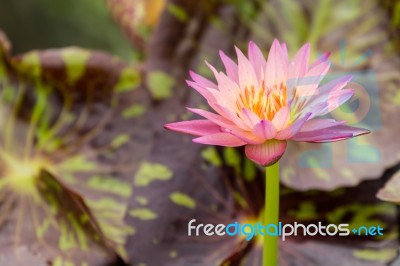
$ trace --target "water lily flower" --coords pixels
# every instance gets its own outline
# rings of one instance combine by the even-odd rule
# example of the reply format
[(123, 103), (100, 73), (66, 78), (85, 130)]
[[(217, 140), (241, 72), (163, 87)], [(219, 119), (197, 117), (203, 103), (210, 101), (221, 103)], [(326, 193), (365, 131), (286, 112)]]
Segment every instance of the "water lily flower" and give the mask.
[(321, 86), (319, 84), (327, 73), (330, 67), (328, 59), (329, 54), (325, 54), (311, 65), (309, 64), (310, 50), (310, 45), (306, 44), (300, 49), (292, 60), (289, 59), (286, 45), (274, 39), (266, 61), (261, 51), (254, 42), (249, 42), (248, 53), (248, 58), (236, 47), (238, 62), (237, 64), (220, 50), (220, 56), (225, 67), (227, 73), (219, 72), (211, 65), (206, 63), (213, 73), (217, 84), (191, 71), (190, 75), (193, 81), (187, 81), (188, 85), (200, 93), (207, 101), (209, 105), (215, 112), (191, 108), (187, 108), (192, 112), (206, 119), (187, 121), (165, 124), (167, 129), (198, 136), (192, 140), (197, 143), (230, 147), (245, 146), (245, 153), (248, 158), (263, 166), (271, 165), (278, 161), (284, 153), (287, 145), (287, 140), (306, 142), (330, 142), (342, 140), (368, 133), (367, 130), (346, 125), (344, 121), (337, 121), (333, 119), (317, 118), (331, 112), (352, 97), (354, 90), (345, 88), (352, 76), (340, 77)]

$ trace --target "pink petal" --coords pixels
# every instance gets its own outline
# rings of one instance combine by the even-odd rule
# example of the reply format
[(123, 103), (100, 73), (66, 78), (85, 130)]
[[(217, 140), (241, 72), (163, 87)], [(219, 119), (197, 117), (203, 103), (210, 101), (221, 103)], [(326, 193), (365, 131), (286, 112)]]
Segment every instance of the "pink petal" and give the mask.
[(231, 102), (235, 100), (237, 95), (240, 91), (240, 89), (237, 83), (236, 83), (228, 77), (223, 73), (216, 73), (216, 78), (218, 82), (218, 87), (220, 91), (223, 98), (229, 98), (230, 103)]
[(225, 55), (225, 53), (221, 50), (220, 49), (219, 54), (224, 65), (226, 70), (227, 76), (232, 80), (238, 84), (239, 83), (238, 74), (238, 66), (232, 59)]
[(301, 118), (297, 119), (294, 123), (282, 130), (283, 131), (278, 132), (275, 138), (279, 140), (282, 140), (289, 139), (298, 133), (309, 118), (311, 115), (311, 113), (307, 113), (306, 115)]
[(262, 120), (262, 121), (254, 126), (254, 128), (253, 133), (258, 136), (264, 139), (265, 140), (273, 139), (276, 135), (277, 132), (274, 126), (270, 121), (266, 120)]
[(354, 93), (354, 89), (346, 89), (344, 90), (336, 91), (328, 95), (328, 99), (323, 100), (327, 103), (327, 104), (325, 108), (314, 114), (316, 116), (321, 116), (331, 112), (346, 102), (352, 97)]
[(205, 87), (202, 86), (195, 82), (187, 80), (187, 84), (194, 89), (201, 95), (209, 102), (215, 102), (215, 99), (213, 95), (210, 91), (210, 90)]
[(238, 59), (238, 65), (239, 85), (241, 89), (243, 89), (247, 87), (252, 87), (250, 86), (258, 87), (259, 85), (254, 69), (250, 62), (240, 50), (236, 47), (235, 48)]
[(192, 79), (201, 86), (205, 88), (210, 88), (217, 89), (217, 85), (209, 80), (203, 77), (192, 71), (189, 72), (189, 73)]
[(226, 128), (235, 129), (237, 128), (235, 124), (234, 124), (229, 120), (221, 116), (204, 110), (191, 108), (187, 108), (188, 110), (205, 118), (222, 127)]
[(278, 85), (285, 81), (286, 72), (287, 66), (284, 60), (283, 52), (278, 40), (276, 38), (273, 43), (269, 52), (268, 57), (265, 74), (265, 80), (267, 87), (273, 87), (274, 85)]
[(256, 145), (245, 145), (245, 151), (246, 155), (249, 159), (262, 166), (266, 166), (271, 165), (278, 161), (282, 156), (286, 148), (287, 142), (285, 141), (276, 140), (272, 139), (267, 141), (262, 144)]
[(266, 61), (263, 54), (257, 45), (252, 41), (250, 41), (249, 44), (248, 50), (248, 54), (249, 60), (253, 67), (255, 71), (258, 81), (261, 82), (261, 81), (266, 64)]
[(218, 133), (216, 134), (208, 135), (193, 139), (192, 141), (196, 143), (212, 145), (215, 145), (229, 147), (236, 147), (245, 145), (246, 143), (234, 136), (228, 133)]
[(217, 77), (219, 73), (215, 68), (215, 67), (210, 64), (206, 61), (205, 62), (205, 63), (212, 72), (213, 73), (215, 77)]
[(322, 86), (318, 88), (318, 95), (329, 94), (329, 93), (343, 89), (350, 81), (352, 78), (352, 76), (351, 75), (347, 75), (342, 77), (341, 77), (328, 82)]
[(283, 129), (288, 125), (290, 117), (290, 109), (286, 106), (284, 107), (283, 107), (277, 112), (272, 120), (272, 124), (273, 124), (277, 131), (279, 131)]
[(250, 110), (246, 108), (242, 108), (241, 116), (243, 120), (249, 127), (251, 129), (257, 124), (259, 123), (261, 119), (255, 113)]
[[(315, 97), (311, 97), (308, 101), (305, 107), (302, 112), (308, 112), (315, 108), (316, 105), (321, 106), (321, 103), (326, 103), (326, 108), (319, 108), (318, 112), (312, 111), (315, 114), (312, 116), (318, 116), (323, 110), (326, 114), (326, 110), (333, 110), (333, 106), (332, 103), (336, 103), (336, 105), (341, 101), (340, 105), (349, 99), (346, 97), (351, 97), (352, 92), (348, 90), (345, 92), (341, 92), (344, 87), (348, 84), (352, 77), (348, 75), (331, 81), (318, 88), (317, 94)], [(337, 98), (339, 98), (339, 102)], [(332, 107), (329, 106), (332, 105)]]
[(286, 64), (290, 63), (288, 61), (288, 52), (287, 48), (286, 43), (281, 43), (282, 55), (284, 63)]
[(329, 57), (331, 53), (330, 52), (326, 52), (322, 54), (310, 67), (310, 69), (311, 69), (322, 63), (326, 63), (324, 62), (328, 61)]
[(235, 124), (235, 125), (241, 129), (245, 130), (249, 130), (253, 127), (250, 127), (241, 119), (236, 115), (236, 113), (226, 107), (219, 104), (216, 104), (217, 108), (218, 108), (225, 114), (224, 116), (229, 120)]
[(221, 127), (208, 120), (193, 120), (189, 121), (185, 121), (173, 123), (171, 123), (164, 125), (165, 128), (173, 131), (185, 133), (197, 136), (201, 136), (218, 133), (221, 133)]
[(308, 69), (309, 60), (310, 54), (310, 44), (308, 43), (301, 48), (295, 56), (292, 62), (292, 63), (289, 64), (288, 69), (288, 74), (289, 78), (296, 78), (304, 76), (307, 73)]
[(319, 130), (323, 129), (328, 128), (339, 125), (342, 125), (346, 122), (342, 121), (337, 121), (333, 119), (329, 119), (315, 118), (316, 119), (307, 120), (301, 129), (300, 131), (302, 132)]
[(305, 111), (304, 109), (304, 112), (307, 111), (311, 112), (312, 114), (311, 118), (316, 117), (314, 116), (318, 116), (319, 113), (323, 110), (327, 108), (328, 104), (327, 102), (321, 102), (317, 104), (313, 106), (312, 105), (309, 109), (308, 106)]
[(263, 139), (256, 135), (251, 132), (245, 131), (238, 129), (225, 129), (225, 132), (229, 133), (240, 139), (246, 143), (247, 144), (260, 144), (264, 142), (264, 139)]
[(298, 133), (291, 139), (296, 141), (315, 142), (332, 142), (346, 139), (354, 137), (361, 135), (368, 134), (370, 131), (364, 129), (343, 125), (338, 125), (327, 128), (317, 130), (301, 132)]
[(316, 95), (317, 91), (316, 90), (321, 80), (324, 78), (330, 67), (330, 63), (328, 62), (324, 62), (309, 70), (304, 77), (300, 78), (297, 83), (298, 84), (296, 90), (298, 96), (303, 97), (308, 97), (314, 95)]
[(205, 98), (210, 106), (211, 107), (219, 114), (228, 119), (229, 119), (229, 117), (220, 107), (218, 103), (217, 105), (217, 99), (215, 98), (219, 97), (219, 93), (220, 94), (219, 90), (213, 89), (207, 89), (192, 81), (187, 81), (187, 84), (194, 89)]

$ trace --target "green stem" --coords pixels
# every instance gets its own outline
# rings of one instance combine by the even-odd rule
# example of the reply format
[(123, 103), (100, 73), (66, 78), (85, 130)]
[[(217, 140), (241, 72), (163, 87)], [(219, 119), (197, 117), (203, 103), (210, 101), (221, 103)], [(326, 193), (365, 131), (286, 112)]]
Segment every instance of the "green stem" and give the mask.
[[(264, 222), (265, 225), (274, 224), (278, 227), (279, 211), (279, 164), (278, 162), (266, 168), (266, 178), (265, 185), (266, 183), (265, 192), (266, 194), (265, 199)], [(264, 237), (263, 260), (263, 266), (278, 266), (278, 236), (269, 236), (267, 233)]]

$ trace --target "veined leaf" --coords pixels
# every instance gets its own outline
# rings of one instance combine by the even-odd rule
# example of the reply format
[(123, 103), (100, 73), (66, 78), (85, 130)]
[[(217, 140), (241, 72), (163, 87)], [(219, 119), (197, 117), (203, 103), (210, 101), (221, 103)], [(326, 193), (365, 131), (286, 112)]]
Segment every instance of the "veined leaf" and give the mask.
[[(2, 228), (3, 239), (13, 239), (13, 248), (36, 243), (38, 252), (48, 261), (52, 261), (53, 265), (98, 265), (102, 263), (111, 263), (118, 258), (128, 261), (124, 246), (127, 236), (135, 232), (134, 228), (125, 224), (124, 220), (128, 207), (128, 199), (132, 193), (130, 176), (123, 175), (120, 170), (121, 166), (115, 165), (110, 158), (104, 162), (104, 157), (112, 151), (116, 153), (130, 141), (130, 132), (107, 132), (106, 128), (115, 118), (111, 119), (121, 95), (127, 92), (116, 92), (122, 79), (125, 89), (128, 85), (126, 70), (129, 68), (137, 80), (136, 69), (120, 60), (107, 54), (78, 48), (70, 48), (30, 52), (16, 57), (10, 55), (3, 35), (0, 35), (0, 65), (3, 73), (0, 77), (0, 126), (4, 129), (0, 135), (0, 226), (7, 222), (13, 225), (13, 230), (6, 231)], [(110, 202), (118, 201), (117, 208)], [(119, 115), (121, 122), (126, 120)]]

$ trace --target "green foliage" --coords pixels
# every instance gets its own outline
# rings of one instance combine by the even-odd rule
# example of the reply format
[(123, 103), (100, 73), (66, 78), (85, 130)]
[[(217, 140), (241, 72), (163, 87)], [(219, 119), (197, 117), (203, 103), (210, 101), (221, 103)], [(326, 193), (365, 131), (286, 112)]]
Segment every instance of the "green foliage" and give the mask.
[(122, 70), (120, 74), (119, 80), (116, 86), (115, 90), (118, 92), (122, 92), (131, 90), (137, 88), (137, 86), (139, 86), (141, 79), (139, 72), (134, 67), (130, 66)]
[(167, 6), (167, 10), (175, 17), (179, 20), (183, 22), (186, 22), (189, 18), (189, 17), (185, 10), (181, 7), (175, 4), (171, 3), (170, 2)]
[(141, 115), (146, 111), (146, 107), (144, 105), (140, 104), (136, 104), (124, 110), (122, 114), (123, 117), (129, 119), (129, 118), (133, 118), (137, 117)]
[(210, 147), (205, 148), (201, 153), (202, 156), (204, 160), (205, 160), (209, 163), (215, 166), (221, 166), (222, 164), (221, 158), (220, 157), (215, 147), (210, 146)]
[[(47, 0), (40, 0), (33, 2), (28, 2), (21, 0), (14, 1), (2, 1), (0, 4), (0, 26), (9, 34), (15, 45), (14, 51), (18, 53), (38, 48), (57, 47), (68, 46), (72, 44), (78, 46), (107, 51), (125, 58), (132, 58), (132, 54), (135, 52), (110, 18), (107, 8), (103, 1), (92, 0), (84, 1), (74, 0), (66, 2)], [(42, 34), (45, 28), (46, 34)], [(90, 15), (87, 14), (90, 9)]]
[(175, 81), (173, 77), (166, 73), (161, 71), (153, 71), (148, 73), (146, 79), (146, 83), (150, 92), (155, 100), (161, 100), (170, 98), (172, 95), (172, 89), (175, 83)]
[(165, 181), (171, 179), (173, 175), (172, 171), (166, 166), (161, 164), (155, 163), (143, 162), (140, 166), (135, 176), (134, 180), (134, 184), (137, 186), (147, 186), (153, 182), (158, 180), (163, 181)]
[(152, 220), (157, 218), (157, 214), (150, 210), (150, 209), (143, 208), (139, 208), (137, 209), (131, 210), (129, 213), (130, 216), (143, 220)]
[(182, 206), (193, 209), (194, 208), (196, 207), (196, 203), (194, 199), (188, 195), (184, 193), (178, 192), (174, 192), (170, 194), (170, 200), (177, 205)]

